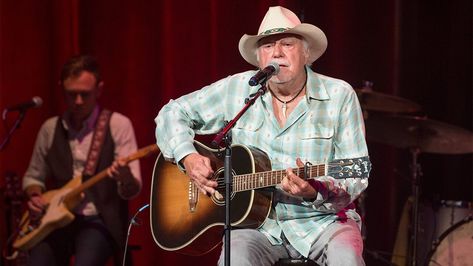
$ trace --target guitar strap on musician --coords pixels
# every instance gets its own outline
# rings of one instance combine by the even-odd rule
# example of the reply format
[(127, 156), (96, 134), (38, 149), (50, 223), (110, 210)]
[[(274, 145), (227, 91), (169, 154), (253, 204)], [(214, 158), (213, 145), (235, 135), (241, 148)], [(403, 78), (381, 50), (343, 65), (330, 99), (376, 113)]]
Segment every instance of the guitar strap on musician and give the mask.
[(100, 114), (96, 122), (94, 133), (90, 147), (87, 159), (82, 175), (84, 177), (88, 176), (92, 176), (95, 174), (103, 145), (107, 132), (109, 128), (109, 123), (112, 112), (106, 109), (103, 109)]

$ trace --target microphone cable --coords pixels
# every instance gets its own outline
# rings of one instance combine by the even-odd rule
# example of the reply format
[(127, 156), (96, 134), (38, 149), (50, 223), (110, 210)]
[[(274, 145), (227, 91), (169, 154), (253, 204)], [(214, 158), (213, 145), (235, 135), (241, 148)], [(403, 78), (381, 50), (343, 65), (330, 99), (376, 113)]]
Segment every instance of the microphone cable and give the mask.
[(122, 266), (125, 266), (126, 262), (126, 257), (128, 245), (128, 242), (132, 226), (133, 225), (140, 225), (140, 223), (136, 221), (136, 219), (139, 213), (140, 213), (144, 210), (150, 206), (150, 204), (147, 204), (138, 209), (138, 210), (131, 219), (129, 224), (127, 233), (126, 240), (124, 248), (124, 252), (123, 257)]

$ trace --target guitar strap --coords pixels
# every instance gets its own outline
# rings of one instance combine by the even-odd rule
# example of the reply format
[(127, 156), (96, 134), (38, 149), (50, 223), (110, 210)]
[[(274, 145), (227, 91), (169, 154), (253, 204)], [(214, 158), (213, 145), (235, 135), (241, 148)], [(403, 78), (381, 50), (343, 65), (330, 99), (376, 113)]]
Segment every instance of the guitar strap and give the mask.
[(103, 109), (100, 114), (97, 120), (95, 129), (88, 155), (82, 175), (83, 176), (92, 176), (95, 174), (97, 167), (100, 155), (103, 145), (107, 131), (109, 127), (109, 122), (112, 112), (109, 110)]

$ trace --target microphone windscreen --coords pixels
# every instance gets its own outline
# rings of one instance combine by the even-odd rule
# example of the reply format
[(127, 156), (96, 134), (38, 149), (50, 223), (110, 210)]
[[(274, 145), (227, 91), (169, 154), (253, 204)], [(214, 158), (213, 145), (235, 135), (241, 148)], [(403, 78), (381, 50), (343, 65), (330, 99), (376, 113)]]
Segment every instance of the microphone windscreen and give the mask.
[(270, 66), (274, 67), (275, 71), (274, 70), (274, 75), (277, 75), (279, 73), (280, 69), (279, 64), (275, 62), (271, 62), (267, 65)]

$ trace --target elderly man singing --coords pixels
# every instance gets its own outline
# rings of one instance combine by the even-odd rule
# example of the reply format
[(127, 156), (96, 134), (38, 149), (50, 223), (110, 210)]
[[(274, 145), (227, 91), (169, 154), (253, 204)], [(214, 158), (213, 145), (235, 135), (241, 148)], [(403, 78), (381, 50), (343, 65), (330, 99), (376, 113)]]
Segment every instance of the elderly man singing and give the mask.
[[(279, 65), (279, 72), (266, 81), (267, 92), (257, 100), (235, 125), (232, 131), (233, 143), (254, 147), (266, 153), (270, 160), (272, 170), (285, 170), (285, 176), (275, 190), (270, 212), (261, 226), (256, 229), (234, 229), (231, 234), (231, 265), (271, 265), (283, 258), (304, 258), (312, 260), (321, 265), (365, 265), (362, 256), (363, 245), (360, 229), (361, 219), (351, 204), (368, 186), (367, 178), (346, 177), (342, 178), (328, 174), (306, 180), (301, 174), (296, 175), (292, 168), (303, 167), (306, 163), (317, 164), (329, 163), (337, 159), (368, 158), (362, 114), (356, 94), (350, 85), (342, 80), (325, 76), (312, 71), (310, 65), (323, 54), (327, 46), (326, 36), (318, 27), (301, 22), (293, 12), (283, 7), (270, 7), (263, 20), (256, 35), (244, 35), (239, 41), (239, 51), (247, 62), (261, 69), (273, 64)], [(220, 80), (199, 90), (171, 101), (162, 108), (155, 120), (157, 141), (165, 157), (183, 166), (187, 174), (202, 192), (208, 195), (215, 193), (218, 183), (210, 178), (216, 169), (212, 169), (209, 159), (197, 153), (193, 143), (194, 134), (214, 134), (224, 126), (224, 122), (232, 119), (245, 104), (245, 98), (257, 91), (259, 86), (252, 87), (247, 83), (256, 71), (245, 71)], [(223, 251), (218, 264), (224, 264)]]

